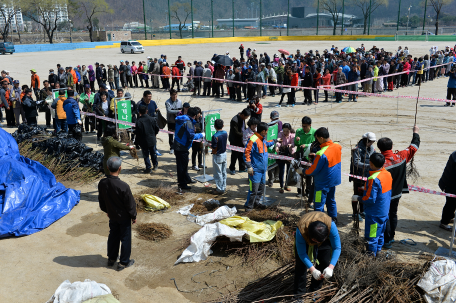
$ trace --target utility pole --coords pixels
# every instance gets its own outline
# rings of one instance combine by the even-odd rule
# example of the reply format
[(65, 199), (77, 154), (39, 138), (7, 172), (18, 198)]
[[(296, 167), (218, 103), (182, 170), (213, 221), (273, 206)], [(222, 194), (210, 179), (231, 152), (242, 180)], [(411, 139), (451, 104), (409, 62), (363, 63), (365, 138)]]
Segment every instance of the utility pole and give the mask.
[[(72, 38), (72, 21), (70, 20), (68, 20), (69, 22), (70, 39), (70, 43), (73, 43)], [(18, 29), (17, 25), (16, 28)]]
[(234, 14), (234, 0), (232, 0), (232, 26), (233, 38), (235, 35), (235, 29)]
[(145, 40), (147, 40), (147, 36), (146, 23), (145, 8), (145, 1), (143, 0), (143, 12), (144, 24), (144, 28)]
[(397, 21), (397, 27), (396, 31), (398, 31), (400, 19), (401, 2), (401, 1), (402, 0), (399, 0), (398, 16)]
[(259, 22), (260, 28), (260, 36), (262, 36), (262, 0), (260, 0), (260, 14), (259, 18), (260, 17), (259, 21), (261, 22)]
[(410, 12), (412, 5), (410, 5), (408, 9), (407, 21), (406, 30), (406, 35), (408, 35), (408, 31), (409, 19)]
[(211, 0), (211, 15), (212, 21), (211, 25), (212, 35), (212, 39), (214, 36), (214, 26), (213, 11), (213, 0)]
[(318, 0), (317, 5), (317, 25), (316, 34), (318, 37), (319, 23), (319, 8), (320, 0)]
[(341, 31), (341, 35), (343, 35), (344, 25), (344, 14), (345, 4), (344, 6), (345, 0), (343, 0), (342, 7), (343, 5), (342, 14), (342, 22)]
[(194, 38), (194, 26), (193, 11), (193, 0), (191, 0), (191, 11), (192, 27), (192, 38)]
[(425, 0), (424, 13), (423, 29), (423, 33), (424, 33), (426, 20), (426, 16), (427, 4), (427, 0)]
[(287, 36), (289, 36), (289, 14), (290, 4), (290, 0), (288, 0), (288, 4), (287, 17)]
[(170, 14), (171, 16), (170, 12), (171, 14), (170, 9), (170, 0), (168, 0), (168, 11), (169, 27), (169, 31), (170, 39), (172, 39), (171, 28), (171, 18)]
[(369, 5), (369, 18), (368, 22), (369, 20), (368, 29), (368, 35), (370, 35), (370, 31), (371, 19), (371, 8), (372, 0), (370, 0)]

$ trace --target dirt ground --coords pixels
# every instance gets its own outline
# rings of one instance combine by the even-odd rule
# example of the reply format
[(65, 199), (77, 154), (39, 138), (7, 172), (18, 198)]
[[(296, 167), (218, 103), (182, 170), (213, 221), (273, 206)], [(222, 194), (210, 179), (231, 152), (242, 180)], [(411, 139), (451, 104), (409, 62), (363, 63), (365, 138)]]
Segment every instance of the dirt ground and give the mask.
[[(108, 218), (99, 208), (97, 201), (97, 184), (72, 185), (81, 192), (81, 202), (66, 216), (41, 232), (26, 237), (2, 239), (0, 243), (0, 254), (3, 258), (0, 281), (0, 302), (9, 302), (46, 302), (58, 287), (66, 278), (72, 282), (90, 279), (107, 285), (118, 295), (121, 302), (199, 302), (215, 298), (229, 291), (243, 286), (275, 268), (276, 264), (270, 262), (259, 268), (239, 267), (228, 252), (218, 251), (205, 262), (173, 265), (183, 249), (184, 242), (200, 227), (174, 212), (177, 206), (166, 212), (138, 214), (138, 223), (159, 222), (169, 224), (173, 231), (172, 237), (161, 242), (150, 242), (133, 237), (132, 257), (137, 261), (134, 266), (121, 272), (106, 267), (106, 244), (108, 233)], [(360, 97), (358, 103), (321, 103), (316, 106), (303, 106), (303, 92), (298, 92), (296, 108), (278, 108), (282, 121), (299, 128), (301, 118), (306, 115), (312, 118), (314, 127), (328, 126), (331, 138), (343, 145), (342, 172), (349, 172), (350, 150), (367, 130), (376, 133), (377, 138), (388, 136), (394, 141), (394, 150), (405, 149), (411, 143), (416, 101), (409, 99), (399, 99)], [(26, 53), (0, 56), (0, 68), (9, 70), (14, 78), (26, 84), (30, 83), (29, 69), (35, 68), (43, 81), (50, 68), (54, 68), (58, 62), (63, 66), (100, 63), (117, 65), (120, 60), (137, 61), (166, 54), (172, 63), (181, 54), (185, 61), (201, 60), (206, 61), (215, 53), (229, 52), (238, 57), (238, 43), (225, 43), (221, 45), (212, 44), (147, 47), (144, 55), (121, 54), (119, 49), (104, 49), (57, 52)], [(399, 221), (393, 250), (400, 259), (412, 260), (422, 252), (432, 253), (440, 246), (449, 247), (450, 233), (442, 230), (438, 226), (445, 199), (440, 196), (413, 192), (402, 197), (399, 207)], [(456, 109), (443, 107), (443, 103), (419, 101), (417, 123), (420, 128), (421, 146), (415, 158), (415, 163), (421, 175), (416, 185), (438, 190), (438, 181), (449, 156), (454, 150), (453, 140)], [(158, 148), (163, 155), (159, 157), (159, 169), (150, 175), (141, 174), (144, 167), (142, 159), (138, 162), (125, 153), (121, 178), (129, 184), (134, 193), (159, 185), (176, 186), (175, 158), (168, 153), (168, 135), (160, 133)], [(244, 46), (267, 52), (271, 56), (280, 48), (305, 52), (311, 49), (322, 51), (334, 44), (340, 48), (347, 46), (357, 47), (363, 42), (292, 41), (288, 42), (244, 43)], [(189, 93), (181, 93), (179, 98), (205, 110), (222, 109), (221, 115), (228, 131), (230, 119), (246, 105), (226, 100), (201, 97), (191, 98)], [(344, 174), (342, 183), (336, 190), (340, 229), (345, 230), (351, 226), (351, 207), (352, 185)], [(228, 175), (227, 194), (220, 198), (228, 205), (242, 207), (248, 190), (245, 172), (232, 177)], [(279, 195), (277, 182), (273, 188), (267, 188), (267, 194), (273, 198), (287, 211), (302, 215), (295, 188), (290, 192)], [(400, 45), (408, 47), (413, 55), (425, 55), (432, 44), (424, 42), (375, 42), (377, 46), (393, 51)], [(420, 95), (424, 97), (446, 98), (447, 77), (423, 84)], [(190, 193), (185, 193), (182, 205), (199, 197), (205, 199), (212, 196), (201, 183), (195, 185)], [(263, 119), (267, 119), (279, 100), (277, 96), (263, 99), (264, 110)], [(164, 113), (168, 93), (161, 91), (153, 91), (153, 98)], [(102, 149), (94, 134), (84, 135), (83, 141), (98, 150)], [(386, 95), (416, 95), (419, 87), (408, 87)], [(139, 102), (143, 89), (130, 89), (133, 99)], [(412, 246), (398, 243), (403, 239), (413, 239), (418, 245)], [(207, 173), (212, 174), (211, 158), (209, 154), (206, 158), (208, 168)], [(44, 114), (40, 112), (39, 123), (44, 125)], [(192, 177), (203, 173), (191, 171)], [(440, 50), (449, 43), (438, 44)], [(364, 42), (370, 48), (374, 42)]]

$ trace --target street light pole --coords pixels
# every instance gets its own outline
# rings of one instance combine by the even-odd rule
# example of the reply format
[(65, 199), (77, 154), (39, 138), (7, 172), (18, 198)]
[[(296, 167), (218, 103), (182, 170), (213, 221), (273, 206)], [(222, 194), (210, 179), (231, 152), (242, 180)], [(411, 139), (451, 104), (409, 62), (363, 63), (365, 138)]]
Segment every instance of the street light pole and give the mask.
[(211, 18), (212, 22), (211, 20), (212, 24), (211, 22), (212, 35), (212, 39), (214, 36), (214, 26), (213, 11), (213, 0), (211, 0), (211, 16), (212, 20)]
[(369, 5), (369, 18), (368, 22), (369, 20), (368, 29), (368, 35), (370, 35), (370, 31), (371, 19), (371, 8), (372, 0), (370, 0)]
[(147, 36), (146, 23), (145, 8), (145, 1), (143, 0), (143, 12), (144, 24), (145, 40), (147, 40)]
[(396, 31), (398, 31), (400, 19), (401, 2), (401, 1), (402, 0), (399, 0), (398, 16), (397, 21), (397, 27)]
[[(72, 25), (71, 20), (67, 20), (69, 21), (69, 25), (70, 37), (70, 43), (73, 43), (72, 38)], [(17, 25), (16, 28), (18, 29)]]
[(232, 32), (234, 38), (235, 35), (235, 29), (234, 14), (234, 0), (232, 0)]
[(407, 23), (406, 28), (406, 35), (408, 35), (408, 31), (409, 19), (410, 11), (412, 6), (410, 5), (408, 9)]
[(172, 39), (171, 28), (171, 19), (170, 4), (170, 0), (168, 0), (168, 11), (169, 27), (169, 31), (170, 39)]
[(290, 0), (288, 0), (288, 4), (287, 15), (287, 36), (289, 36), (289, 14), (290, 4)]
[(426, 20), (426, 16), (427, 4), (427, 0), (425, 0), (424, 13), (423, 29), (423, 33), (424, 33)]
[(259, 15), (260, 19), (260, 36), (262, 36), (262, 0), (260, 0), (260, 17)]
[(341, 35), (343, 35), (344, 25), (344, 14), (345, 4), (344, 6), (345, 0), (343, 0), (342, 7), (343, 5), (342, 14), (342, 22), (341, 31)]
[(192, 27), (192, 38), (194, 38), (194, 26), (193, 11), (193, 0), (191, 0), (191, 11)]
[(319, 8), (320, 0), (318, 0), (317, 5), (317, 25), (316, 34), (318, 37), (319, 23)]

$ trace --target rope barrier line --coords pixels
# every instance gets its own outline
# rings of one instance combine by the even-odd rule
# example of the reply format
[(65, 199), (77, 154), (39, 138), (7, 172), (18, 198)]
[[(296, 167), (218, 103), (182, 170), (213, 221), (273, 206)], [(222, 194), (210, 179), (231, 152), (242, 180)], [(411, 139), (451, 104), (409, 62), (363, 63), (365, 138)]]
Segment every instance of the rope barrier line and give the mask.
[[(409, 184), (408, 187), (410, 191), (412, 191), (430, 194), (443, 196), (456, 198), (456, 195), (437, 191), (414, 185)], [(268, 154), (268, 158), (274, 159), (285, 160), (295, 160), (295, 158), (281, 155), (272, 154)], [(94, 116), (98, 119), (116, 123), (116, 119), (111, 118), (102, 116), (97, 116), (92, 113), (81, 112), (84, 114), (90, 116)], [(226, 149), (234, 151), (244, 152), (246, 148), (231, 145), (227, 145)], [(343, 174), (360, 180), (367, 181), (368, 178), (350, 174), (344, 173)], [(117, 120), (117, 124), (123, 124), (135, 127), (135, 123)], [(160, 129), (160, 133), (161, 132), (168, 134), (173, 134), (175, 133), (167, 130)], [(301, 161), (301, 164), (305, 166), (311, 166), (312, 163)], [(194, 140), (199, 142), (202, 140)], [(208, 144), (208, 142), (205, 143)]]

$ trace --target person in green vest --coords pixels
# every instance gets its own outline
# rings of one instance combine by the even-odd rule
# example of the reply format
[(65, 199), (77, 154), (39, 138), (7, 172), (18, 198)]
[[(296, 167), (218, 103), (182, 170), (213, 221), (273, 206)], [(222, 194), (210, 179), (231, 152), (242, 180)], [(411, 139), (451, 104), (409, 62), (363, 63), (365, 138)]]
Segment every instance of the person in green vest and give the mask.
[(111, 175), (107, 167), (107, 163), (108, 159), (115, 156), (120, 158), (120, 150), (127, 150), (134, 149), (134, 146), (128, 146), (123, 144), (118, 141), (116, 130), (116, 126), (114, 124), (110, 124), (106, 126), (102, 140), (103, 152), (104, 152), (103, 165), (104, 173), (107, 175)]
[[(310, 117), (306, 116), (302, 118), (302, 128), (297, 129), (295, 135), (295, 139), (294, 143), (297, 149), (297, 153), (301, 153), (300, 154), (304, 161), (309, 161), (308, 156), (309, 155), (312, 143), (316, 140), (314, 135), (316, 131), (315, 129), (311, 127), (312, 121)], [(305, 176), (306, 186), (304, 195), (308, 198), (308, 202), (309, 204), (313, 202), (312, 176)], [(301, 189), (298, 184), (298, 198), (301, 194)]]
[[(79, 102), (83, 104), (82, 112), (83, 111), (84, 112), (93, 113), (93, 105), (95, 93), (92, 93), (91, 89), (90, 88), (90, 84), (86, 84), (84, 89), (85, 89), (83, 93), (80, 95)], [(84, 126), (86, 134), (90, 133), (89, 132), (89, 124), (91, 133), (94, 133), (95, 125), (95, 117), (93, 116), (89, 116), (85, 115), (84, 122)]]

